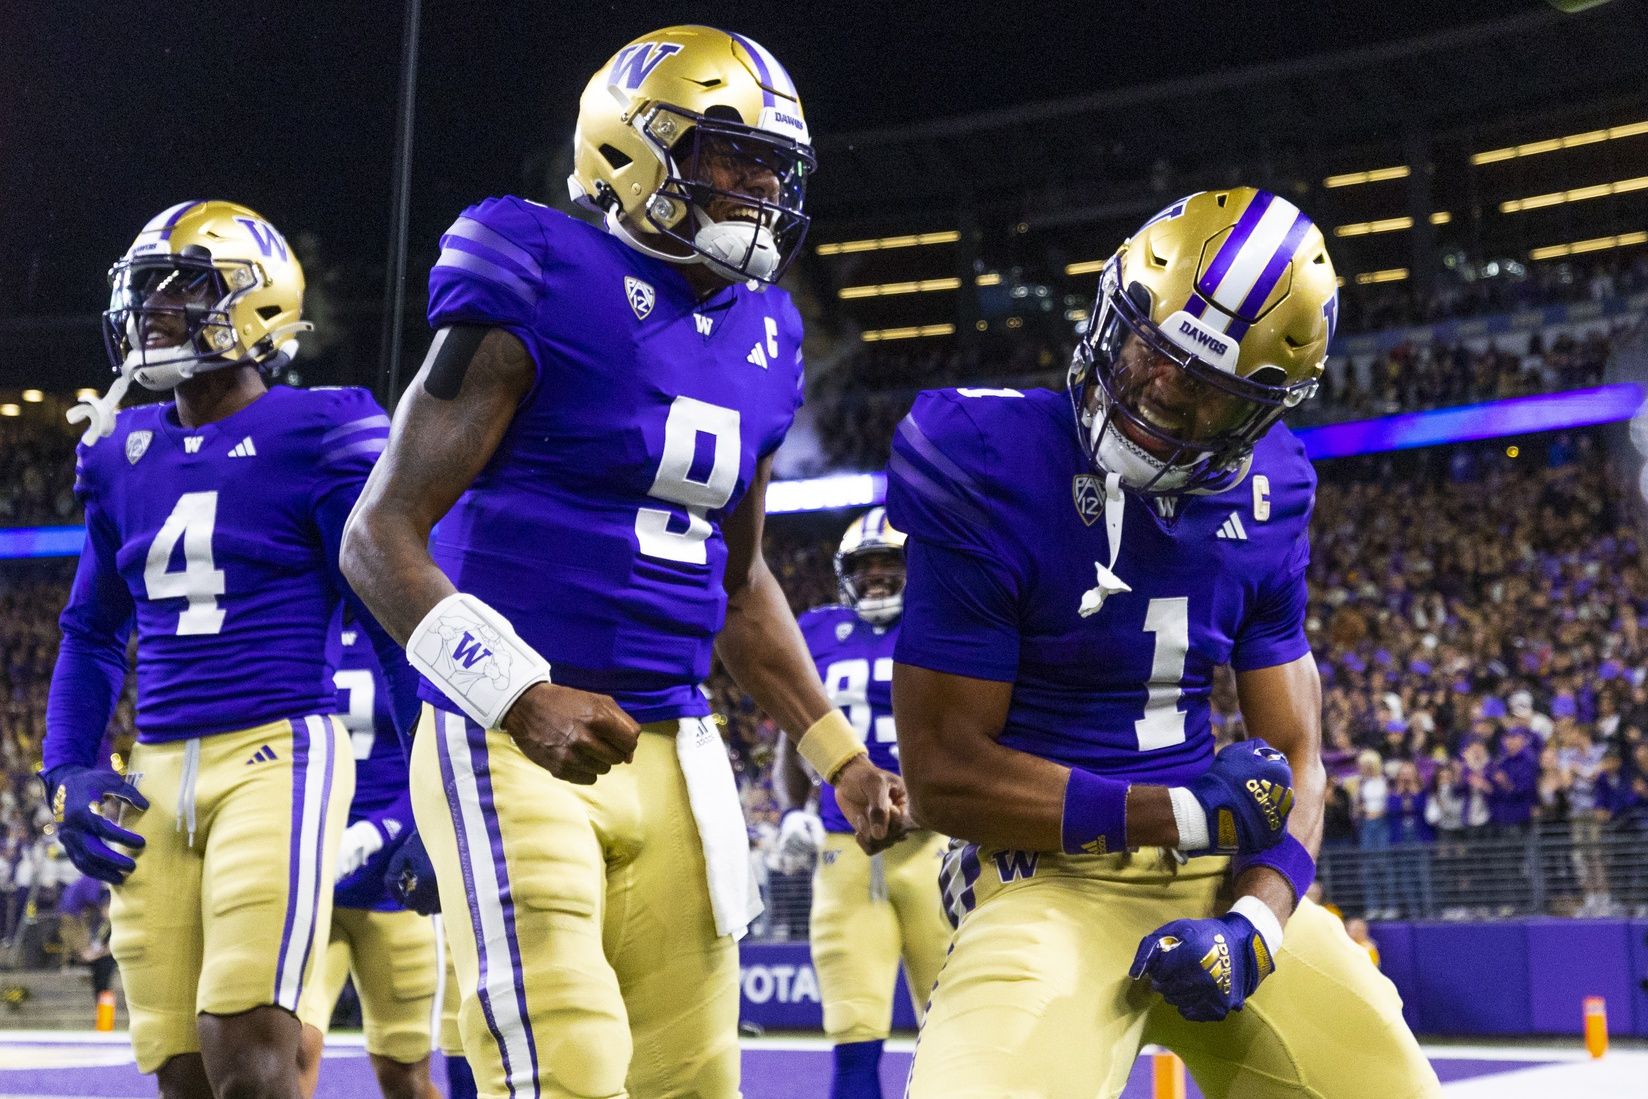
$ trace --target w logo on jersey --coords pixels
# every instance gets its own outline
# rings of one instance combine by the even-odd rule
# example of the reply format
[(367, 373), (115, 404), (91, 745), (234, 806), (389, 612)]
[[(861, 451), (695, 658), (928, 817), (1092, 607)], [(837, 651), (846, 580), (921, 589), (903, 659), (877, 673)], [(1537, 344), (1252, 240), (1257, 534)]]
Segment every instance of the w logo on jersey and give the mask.
[(1021, 878), (1028, 879), (1035, 875), (1039, 859), (1038, 852), (1014, 851), (994, 851), (993, 857), (999, 877), (1003, 884), (1010, 883)]
[(644, 320), (651, 312), (655, 303), (655, 290), (651, 285), (633, 276), (626, 276), (624, 280), (625, 293), (633, 312), (638, 320)]
[(633, 93), (665, 58), (681, 51), (682, 45), (675, 43), (655, 43), (647, 42), (624, 47), (614, 60), (608, 82), (608, 87)]
[(281, 260), (285, 262), (289, 258), (286, 244), (275, 229), (266, 223), (248, 217), (236, 217), (235, 221), (245, 227), (265, 258), (271, 258), (277, 251)]

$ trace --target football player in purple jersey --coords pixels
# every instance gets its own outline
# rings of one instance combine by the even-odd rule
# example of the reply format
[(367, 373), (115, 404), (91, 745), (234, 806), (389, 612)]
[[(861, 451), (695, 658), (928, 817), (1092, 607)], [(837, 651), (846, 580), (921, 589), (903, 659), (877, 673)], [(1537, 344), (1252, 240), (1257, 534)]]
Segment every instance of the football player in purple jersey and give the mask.
[[(957, 929), (923, 1024), (908, 1094), (927, 1097), (1115, 1097), (1144, 1041), (1178, 1051), (1207, 1096), (1439, 1095), (1437, 1080), (1403, 1021), (1396, 993), (1330, 916), (1308, 899), (1323, 809), (1319, 680), (1304, 630), (1314, 470), (1280, 417), (1315, 391), (1333, 329), (1337, 282), (1320, 230), (1286, 199), (1248, 187), (1192, 194), (1155, 215), (1109, 262), (1065, 392), (967, 389), (923, 393), (897, 431), (889, 471), (888, 516), (907, 536), (908, 579), (892, 689), (903, 765), (917, 819), (958, 839), (946, 860), (943, 891)], [(1215, 749), (1208, 702), (1216, 666), (1231, 665), (1246, 726), (1260, 737)]]
[[(269, 389), (264, 378), (289, 363), (302, 322), (303, 272), (281, 235), (254, 211), (225, 201), (180, 202), (150, 220), (115, 267), (105, 334), (118, 379), (108, 395), (79, 406), (71, 417), (89, 421), (77, 458), (76, 492), (85, 509), (87, 536), (62, 624), (63, 637), (49, 697), (43, 773), (63, 844), (81, 871), (112, 883), (112, 950), (122, 972), (137, 1063), (167, 1097), (296, 1096), (300, 1023), (322, 1025), (302, 1003), (318, 957), (314, 938), (330, 924), (334, 859), (354, 782), (354, 763), (336, 707), (326, 635), (349, 591), (336, 564), (345, 522), (388, 433), (388, 417), (363, 389)], [(125, 675), (127, 639), (137, 634), (137, 739), (124, 776), (99, 765), (101, 745)], [(398, 647), (369, 620), (363, 620), (395, 681), (403, 723), (415, 714), (415, 682)], [(174, 394), (174, 400), (114, 412), (127, 381)]]
[[(900, 960), (918, 1022), (950, 938), (938, 891), (938, 869), (946, 838), (919, 829), (888, 851), (868, 856), (857, 848), (830, 783), (817, 784), (818, 813), (808, 809), (815, 787), (785, 734), (778, 744), (775, 788), (786, 809), (778, 836), (782, 855), (807, 863), (817, 860), (809, 925), (812, 959), (818, 975), (825, 1030), (833, 1046), (832, 1099), (881, 1099), (879, 1061), (891, 1028), (894, 992)], [(806, 611), (797, 621), (831, 701), (841, 708), (879, 767), (898, 770), (898, 748), (891, 701), (891, 684), (904, 587), (903, 534), (892, 527), (879, 506), (858, 517), (846, 530), (834, 560), (842, 602)]]
[(430, 279), (431, 352), (398, 409), (390, 446), (351, 524), (343, 566), (422, 672), (425, 707), (411, 756), (415, 817), (435, 873), (462, 992), (459, 1027), (481, 1093), (733, 1097), (739, 1079), (737, 942), (758, 904), (750, 889), (747, 836), (725, 750), (699, 688), (714, 654), (782, 727), (804, 731), (798, 750), (830, 781), (861, 843), (873, 848), (895, 840), (905, 824), (902, 782), (873, 765), (845, 717), (828, 701), (760, 545), (770, 464), (802, 396), (801, 319), (786, 294), (772, 287), (801, 244), (813, 151), (793, 81), (767, 50), (744, 36), (686, 25), (648, 35), (623, 48), (591, 79), (580, 106), (571, 189), (601, 227), (510, 196), (470, 206), (445, 233)]

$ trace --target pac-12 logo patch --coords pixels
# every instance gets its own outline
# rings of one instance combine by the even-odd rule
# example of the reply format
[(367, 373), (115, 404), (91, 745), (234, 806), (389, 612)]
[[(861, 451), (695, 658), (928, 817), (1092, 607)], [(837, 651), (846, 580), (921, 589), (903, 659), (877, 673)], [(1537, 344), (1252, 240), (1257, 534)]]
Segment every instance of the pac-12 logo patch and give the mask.
[(850, 622), (839, 622), (835, 628), (835, 634), (837, 642), (844, 641), (851, 634), (854, 628), (854, 624)]
[(626, 295), (633, 312), (639, 320), (644, 320), (651, 312), (655, 303), (655, 291), (651, 285), (633, 276), (625, 276), (624, 284)]
[(138, 430), (130, 433), (126, 441), (125, 453), (129, 464), (135, 464), (145, 454), (152, 440), (153, 432), (149, 430)]
[(1104, 506), (1104, 486), (1098, 477), (1090, 474), (1082, 474), (1074, 476), (1072, 488), (1075, 507), (1084, 524), (1091, 526), (1102, 515)]

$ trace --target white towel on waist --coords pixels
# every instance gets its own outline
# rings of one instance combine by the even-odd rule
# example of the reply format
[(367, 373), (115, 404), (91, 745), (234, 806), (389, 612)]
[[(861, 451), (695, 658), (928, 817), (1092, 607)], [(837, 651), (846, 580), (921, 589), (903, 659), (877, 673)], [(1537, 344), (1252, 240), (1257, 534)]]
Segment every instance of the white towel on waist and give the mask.
[(676, 749), (705, 858), (708, 887), (717, 934), (742, 938), (751, 922), (764, 911), (750, 858), (748, 834), (730, 761), (715, 725), (706, 719), (688, 718), (679, 720)]

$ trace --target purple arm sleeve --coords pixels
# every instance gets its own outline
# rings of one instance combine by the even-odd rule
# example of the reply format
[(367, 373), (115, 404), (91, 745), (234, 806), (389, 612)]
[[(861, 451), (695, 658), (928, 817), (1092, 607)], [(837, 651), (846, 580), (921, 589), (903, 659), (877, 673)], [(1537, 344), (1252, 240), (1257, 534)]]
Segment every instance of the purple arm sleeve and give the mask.
[(67, 606), (60, 617), (61, 641), (48, 697), (46, 734), (43, 746), (43, 770), (48, 772), (64, 764), (95, 766), (102, 741), (125, 681), (127, 643), (132, 627), (135, 604), (116, 566), (118, 535), (93, 500), (86, 501), (87, 533)]

